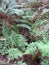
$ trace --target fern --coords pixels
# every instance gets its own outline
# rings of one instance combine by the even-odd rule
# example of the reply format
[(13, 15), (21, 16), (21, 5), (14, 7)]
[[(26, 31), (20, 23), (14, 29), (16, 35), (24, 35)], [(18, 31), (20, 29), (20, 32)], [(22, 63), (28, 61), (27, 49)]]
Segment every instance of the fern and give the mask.
[(34, 42), (33, 42), (29, 44), (25, 52), (25, 54), (31, 54), (34, 55), (37, 51), (38, 53), (38, 49)]
[(45, 57), (49, 57), (49, 42), (46, 43), (46, 44), (40, 41), (36, 42), (32, 42), (27, 48), (26, 52), (25, 53), (29, 54), (33, 54), (33, 56), (36, 52), (41, 51), (42, 52), (42, 56)]
[(41, 65), (49, 65), (49, 60), (42, 59), (44, 60), (41, 62)]
[(0, 42), (0, 54), (4, 55), (7, 54), (7, 50), (11, 47), (8, 46), (10, 45), (6, 43), (6, 41), (2, 42)]
[[(0, 41), (0, 52), (2, 55), (6, 55), (6, 53), (9, 61), (10, 62), (12, 60), (18, 59), (22, 57), (23, 57), (22, 61), (19, 61), (15, 64), (20, 65), (27, 65), (25, 61), (24, 63), (24, 58), (26, 60), (27, 58), (27, 60), (30, 64), (30, 55), (28, 59), (28, 55), (26, 59), (22, 56), (24, 56), (30, 54), (31, 54), (31, 60), (32, 62), (36, 62), (36, 56), (35, 56), (38, 51), (39, 52), (41, 52), (42, 53), (41, 58), (40, 57), (41, 63), (39, 64), (44, 65), (48, 65), (49, 64), (48, 60), (49, 62), (49, 60), (43, 59), (46, 57), (48, 57), (49, 59), (49, 40), (46, 34), (47, 33), (49, 29), (49, 24), (48, 26), (44, 26), (48, 24), (46, 23), (49, 23), (48, 21), (49, 21), (48, 19), (42, 19), (42, 17), (44, 17), (46, 13), (45, 11), (44, 15), (42, 12), (41, 14), (39, 10), (38, 10), (34, 12), (33, 10), (32, 12), (32, 9), (28, 7), (28, 9), (26, 6), (26, 9), (18, 9), (21, 8), (21, 5), (18, 5), (16, 1), (17, 0), (4, 0), (1, 2), (0, 9), (0, 13), (1, 11), (0, 16), (0, 18), (4, 19), (0, 22), (3, 22), (3, 28), (2, 26), (3, 32), (2, 30), (3, 34), (3, 37), (6, 38), (6, 42), (5, 40), (2, 44)], [(32, 39), (31, 40), (28, 45), (28, 42), (26, 42), (25, 36), (21, 35), (18, 29), (22, 27), (24, 31), (26, 29), (27, 29), (29, 34), (28, 38), (31, 38), (28, 40)], [(7, 25), (7, 23), (8, 21), (10, 26)], [(37, 38), (40, 37), (42, 38), (39, 40)], [(32, 56), (34, 58), (35, 57), (35, 60), (32, 59)], [(35, 40), (34, 42), (32, 41)], [(48, 18), (47, 16), (46, 18)], [(22, 32), (23, 34), (23, 31)], [(36, 40), (35, 39), (36, 37)]]
[[(12, 48), (8, 50), (8, 58), (9, 62), (11, 60), (17, 59), (23, 55), (23, 53), (19, 50), (16, 48)], [(19, 53), (19, 54), (18, 55), (18, 53)]]
[(17, 32), (12, 31), (10, 38), (9, 36), (11, 43), (12, 44), (16, 47), (24, 50), (25, 50), (25, 46), (27, 46), (27, 42), (25, 42), (25, 38), (21, 35), (16, 33)]
[(2, 30), (4, 38), (5, 37), (9, 42), (9, 38), (10, 32), (9, 33), (10, 29), (9, 26), (8, 28), (5, 22), (3, 22), (3, 24), (2, 29), (4, 30)]
[(21, 61), (20, 61), (16, 64), (21, 65), (27, 65), (25, 62)]

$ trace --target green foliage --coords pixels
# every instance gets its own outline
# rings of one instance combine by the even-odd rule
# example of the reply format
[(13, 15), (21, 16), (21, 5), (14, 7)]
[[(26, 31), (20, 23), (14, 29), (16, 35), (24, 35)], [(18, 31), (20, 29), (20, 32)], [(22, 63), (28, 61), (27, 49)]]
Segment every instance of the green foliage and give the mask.
[(45, 60), (43, 59), (41, 63), (41, 65), (49, 65), (49, 60)]
[[(23, 14), (24, 12), (20, 9), (18, 9), (18, 5), (19, 6), (16, 1), (17, 0), (11, 1), (13, 0), (4, 0), (2, 3), (1, 1), (0, 10), (6, 13), (11, 16), (15, 14), (19, 16)], [(6, 9), (6, 7), (7, 7), (7, 8)], [(19, 10), (20, 10), (20, 11), (19, 12)]]
[(11, 60), (17, 59), (23, 55), (23, 53), (19, 50), (16, 48), (10, 48), (8, 51), (8, 58), (9, 62)]
[(9, 30), (10, 32), (9, 26), (8, 28), (5, 22), (5, 21), (3, 21), (3, 26), (2, 27), (3, 31), (2, 29), (3, 35), (9, 42), (9, 34), (10, 36)]
[(0, 42), (0, 54), (4, 55), (7, 54), (7, 50), (10, 48), (9, 44), (6, 43), (8, 42)]
[(41, 41), (37, 41), (39, 42), (33, 42), (30, 44), (29, 45), (27, 48), (27, 49), (25, 53), (26, 54), (32, 54), (32, 55), (36, 54), (36, 52), (40, 51), (42, 53), (42, 57), (49, 57), (49, 42), (46, 43), (46, 44)]
[[(49, 64), (48, 60), (45, 60), (44, 57), (48, 57), (49, 59), (49, 37), (47, 37), (47, 33), (49, 30), (49, 24), (48, 26), (44, 26), (47, 25), (49, 22), (48, 23), (49, 20), (44, 18), (45, 19), (42, 19), (43, 15), (45, 15), (45, 12), (44, 14), (40, 14), (41, 15), (37, 16), (37, 18), (34, 23), (33, 19), (34, 20), (35, 17), (36, 19), (36, 15), (40, 13), (39, 12), (39, 10), (35, 11), (36, 12), (32, 11), (32, 9), (31, 8), (27, 8), (23, 10), (24, 9), (19, 9), (21, 6), (17, 4), (16, 0), (6, 0), (8, 1), (5, 0), (1, 3), (0, 10), (1, 11), (6, 14), (7, 14), (7, 16), (12, 20), (8, 21), (7, 21), (5, 16), (5, 21), (3, 18), (2, 23), (3, 21), (3, 28), (2, 26), (3, 32), (2, 30), (3, 34), (3, 37), (7, 39), (6, 40), (2, 42), (0, 42), (0, 52), (2, 55), (6, 55), (6, 53), (9, 61), (10, 62), (12, 60), (20, 58), (18, 57), (23, 57), (23, 55), (28, 54), (30, 54), (34, 56), (36, 53), (40, 51), (42, 53), (41, 60), (42, 58), (41, 63), (41, 65), (48, 65)], [(30, 40), (28, 45), (28, 42), (26, 42), (25, 36), (21, 35), (18, 29), (21, 28), (24, 30), (27, 29), (29, 34), (28, 39), (30, 37), (29, 41), (31, 38), (31, 42)], [(17, 65), (27, 65), (24, 61), (23, 63), (24, 60), (24, 58), (22, 61), (18, 61)], [(11, 24), (11, 26), (8, 26), (7, 23), (8, 22), (12, 23)], [(39, 40), (37, 38), (40, 37), (42, 38)], [(14, 18), (12, 18), (12, 16), (17, 16)], [(22, 33), (25, 31), (20, 32)], [(34, 42), (32, 41), (35, 40)], [(2, 17), (4, 18), (4, 16)], [(36, 37), (36, 40), (35, 39)]]
[(29, 44), (26, 50), (25, 54), (31, 54), (34, 55), (37, 51), (38, 53), (38, 48), (34, 42), (33, 42)]
[(25, 62), (21, 61), (20, 62), (19, 60), (18, 65), (27, 65)]
[[(26, 45), (27, 47), (27, 42), (26, 42), (24, 37), (22, 35), (15, 33), (17, 32), (12, 31), (11, 34), (10, 38), (11, 42), (12, 43), (17, 47), (21, 47), (22, 49), (25, 48)], [(22, 47), (23, 47), (24, 48), (22, 48)]]

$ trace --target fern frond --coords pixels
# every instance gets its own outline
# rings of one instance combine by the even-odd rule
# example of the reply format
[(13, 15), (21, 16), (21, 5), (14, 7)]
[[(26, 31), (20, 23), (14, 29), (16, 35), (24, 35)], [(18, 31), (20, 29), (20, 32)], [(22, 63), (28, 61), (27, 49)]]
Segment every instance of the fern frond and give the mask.
[(17, 32), (12, 31), (10, 38), (11, 43), (16, 47), (21, 49), (25, 50), (25, 46), (27, 46), (27, 42), (26, 42), (24, 37), (22, 35), (15, 33)]

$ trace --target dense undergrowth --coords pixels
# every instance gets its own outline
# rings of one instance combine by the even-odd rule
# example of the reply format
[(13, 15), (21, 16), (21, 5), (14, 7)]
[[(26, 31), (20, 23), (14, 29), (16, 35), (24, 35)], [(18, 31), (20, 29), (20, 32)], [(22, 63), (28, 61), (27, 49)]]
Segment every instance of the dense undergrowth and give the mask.
[(18, 3), (14, 0), (1, 0), (0, 5), (0, 23), (2, 23), (2, 37), (0, 37), (1, 41), (0, 39), (0, 54), (2, 58), (1, 59), (0, 58), (1, 62), (0, 64), (2, 65), (6, 64), (4, 65), (49, 65), (49, 8), (48, 10), (49, 6), (49, 5), (48, 1), (47, 3), (43, 2), (39, 1), (41, 2), (33, 2), (35, 3), (30, 2), (30, 3), (26, 1), (25, 3), (21, 4), (21, 2)]

